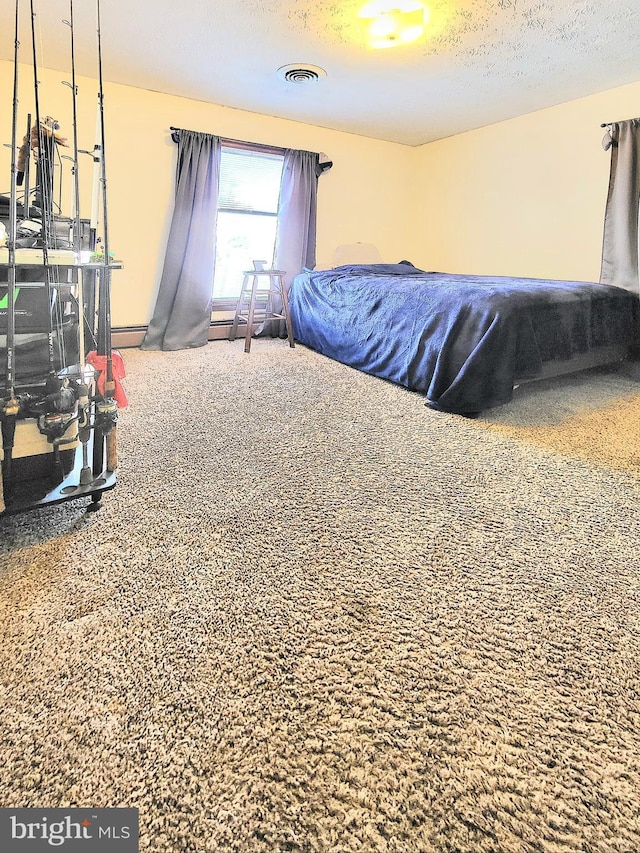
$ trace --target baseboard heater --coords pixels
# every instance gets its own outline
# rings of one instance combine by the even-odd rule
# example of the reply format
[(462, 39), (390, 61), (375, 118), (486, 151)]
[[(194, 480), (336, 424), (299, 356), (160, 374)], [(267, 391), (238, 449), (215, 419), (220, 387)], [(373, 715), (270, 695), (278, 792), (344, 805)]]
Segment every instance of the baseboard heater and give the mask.
[[(137, 326), (112, 327), (112, 345), (115, 349), (136, 348), (140, 346), (143, 340), (147, 330), (147, 325), (141, 325)], [(208, 340), (223, 340), (228, 338), (230, 329), (232, 324), (231, 320), (214, 321), (210, 324)], [(237, 337), (243, 337), (242, 329)]]

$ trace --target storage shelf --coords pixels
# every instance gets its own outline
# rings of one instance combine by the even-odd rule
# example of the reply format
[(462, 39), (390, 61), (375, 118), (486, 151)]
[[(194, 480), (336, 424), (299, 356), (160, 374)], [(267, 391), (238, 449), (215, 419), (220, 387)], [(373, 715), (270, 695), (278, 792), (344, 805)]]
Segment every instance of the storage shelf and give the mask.
[[(121, 270), (123, 266), (122, 262), (113, 259), (108, 263), (92, 261), (83, 261), (78, 257), (77, 253), (70, 250), (49, 249), (47, 253), (47, 267), (68, 267), (92, 270), (108, 269), (113, 270)], [(38, 248), (23, 248), (15, 250), (15, 267), (44, 267), (43, 250)], [(9, 250), (5, 247), (0, 247), (0, 267), (10, 267)]]
[[(116, 484), (116, 473), (104, 470), (93, 476), (89, 484), (79, 484), (83, 461), (82, 448), (79, 446), (71, 450), (62, 450), (62, 454), (74, 454), (73, 465), (70, 471), (66, 473), (59, 484), (52, 483), (49, 475), (32, 477), (24, 477), (24, 470), (20, 471), (23, 476), (19, 477), (20, 488), (10, 495), (6, 495), (6, 510), (0, 517), (13, 515), (29, 510), (56, 504), (84, 497), (91, 497), (90, 509), (99, 509), (102, 494), (114, 488)], [(19, 457), (13, 461), (14, 468), (21, 469), (26, 465), (33, 466), (40, 465), (51, 469), (53, 453), (28, 457)], [(93, 438), (88, 445), (88, 455), (91, 460), (93, 448)]]

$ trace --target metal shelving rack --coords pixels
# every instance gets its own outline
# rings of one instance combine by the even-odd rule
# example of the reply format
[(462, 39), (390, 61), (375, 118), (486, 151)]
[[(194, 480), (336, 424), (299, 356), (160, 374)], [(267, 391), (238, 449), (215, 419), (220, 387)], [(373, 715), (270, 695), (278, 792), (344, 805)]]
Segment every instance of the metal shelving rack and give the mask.
[[(100, 508), (102, 494), (116, 486), (115, 464), (112, 471), (107, 451), (108, 431), (115, 428), (112, 408), (107, 417), (102, 416), (103, 397), (96, 393), (91, 395), (85, 410), (77, 406), (83, 378), (75, 365), (62, 366), (58, 373), (73, 391), (77, 401), (65, 430), (58, 435), (59, 442), (49, 440), (41, 430), (48, 413), (29, 410), (29, 405), (37, 405), (46, 395), (46, 363), (42, 363), (42, 378), (16, 382), (15, 393), (24, 411), (17, 418), (10, 473), (3, 457), (3, 478), (4, 514), (10, 514), (83, 497), (91, 498), (88, 509), (93, 510)], [(106, 349), (100, 342), (111, 336), (110, 313), (106, 306), (100, 304), (100, 289), (109, 296), (111, 272), (123, 268), (119, 262), (112, 261), (107, 265), (100, 263), (82, 262), (56, 267), (71, 273), (73, 281), (53, 286), (55, 300), (76, 303), (76, 316), (70, 314), (71, 334), (78, 342), (78, 355), (83, 337), (80, 333), (79, 324), (85, 318), (88, 339), (97, 341), (98, 349)], [(42, 270), (42, 264), (31, 263), (25, 258), (16, 266), (20, 271)], [(89, 366), (85, 371), (85, 377), (94, 382), (98, 373)], [(0, 261), (0, 280), (8, 265)], [(78, 297), (84, 300), (83, 311), (78, 308)], [(86, 429), (84, 446), (79, 440)], [(43, 329), (40, 334), (43, 339), (48, 333)], [(37, 365), (31, 365), (32, 371), (37, 370)], [(86, 352), (79, 362), (85, 362)]]
[[(73, 0), (69, 0), (70, 20), (61, 22), (70, 27), (72, 80), (73, 116), (73, 212), (71, 217), (54, 217), (52, 201), (54, 158), (58, 143), (56, 119), (40, 116), (34, 0), (15, 0), (15, 36), (11, 163), (11, 188), (6, 245), (0, 247), (0, 341), (0, 422), (2, 429), (0, 496), (0, 516), (84, 497), (91, 498), (87, 509), (98, 509), (103, 493), (115, 487), (117, 460), (117, 384), (114, 378), (111, 342), (111, 274), (123, 266), (109, 254), (107, 222), (100, 0), (96, 0), (98, 69), (98, 136), (93, 152), (94, 172), (91, 220), (80, 220), (73, 8)], [(27, 132), (21, 150), (17, 144), (18, 109), (19, 25), (21, 7), (27, 2), (30, 8), (34, 79), (35, 123), (28, 115)], [(28, 288), (36, 293), (42, 310), (42, 328), (30, 328), (31, 335), (16, 334), (17, 295)], [(26, 183), (22, 205), (17, 204), (17, 161), (26, 154)], [(34, 215), (29, 188), (29, 163), (33, 154), (36, 164)], [(25, 220), (36, 224), (34, 242), (23, 242)], [(59, 239), (60, 226), (68, 227), (68, 241)], [(90, 224), (87, 241), (83, 237), (82, 224)], [(18, 228), (19, 208), (23, 219), (21, 232)], [(2, 329), (2, 307), (7, 308)]]

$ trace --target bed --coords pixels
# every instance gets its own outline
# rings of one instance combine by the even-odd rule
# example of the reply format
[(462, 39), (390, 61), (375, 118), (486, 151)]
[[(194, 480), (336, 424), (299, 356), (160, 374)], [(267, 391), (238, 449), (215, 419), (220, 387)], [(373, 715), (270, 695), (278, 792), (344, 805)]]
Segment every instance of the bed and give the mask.
[(516, 384), (620, 361), (627, 356), (638, 321), (638, 297), (621, 288), (596, 283), (450, 274), (424, 271), (405, 261), (395, 264), (344, 265), (329, 270), (305, 271), (294, 278), (288, 296), (294, 335), (299, 342), (324, 355), (365, 372), (424, 394), (431, 408), (468, 416), (510, 401)]

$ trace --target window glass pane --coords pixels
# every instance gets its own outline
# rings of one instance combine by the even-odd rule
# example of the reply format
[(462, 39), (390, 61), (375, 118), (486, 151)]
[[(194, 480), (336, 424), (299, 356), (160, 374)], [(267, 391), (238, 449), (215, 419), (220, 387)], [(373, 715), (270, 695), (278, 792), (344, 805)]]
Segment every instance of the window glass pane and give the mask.
[(219, 209), (217, 224), (216, 262), (213, 293), (214, 299), (238, 298), (243, 278), (243, 271), (251, 269), (253, 260), (265, 260), (272, 266), (274, 252), (277, 221), (276, 216), (223, 211)]
[(219, 209), (235, 209), (277, 213), (277, 208), (283, 161), (282, 155), (258, 153), (223, 148), (221, 153), (219, 199), (218, 204)]

